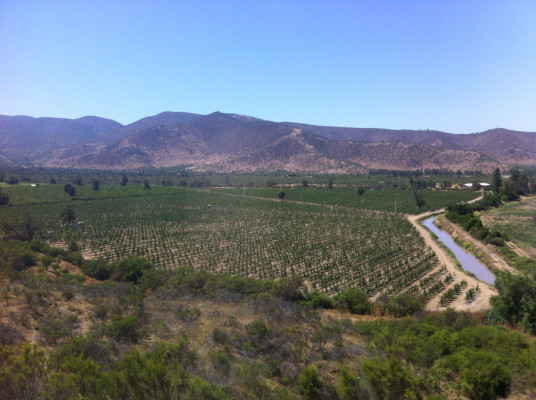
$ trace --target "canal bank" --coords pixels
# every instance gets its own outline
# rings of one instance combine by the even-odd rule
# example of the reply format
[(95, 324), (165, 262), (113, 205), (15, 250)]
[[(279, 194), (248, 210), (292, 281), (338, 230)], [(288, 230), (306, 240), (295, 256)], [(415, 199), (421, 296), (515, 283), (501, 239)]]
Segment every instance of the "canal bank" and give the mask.
[(437, 236), (438, 240), (442, 243), (453, 253), (455, 258), (460, 264), (463, 270), (472, 274), (478, 279), (483, 281), (491, 285), (494, 285), (496, 277), (491, 271), (472, 254), (465, 251), (466, 250), (456, 243), (453, 237), (447, 232), (438, 228), (434, 223), (436, 217), (432, 216), (422, 221), (422, 224)]
[[(491, 309), (490, 302), (490, 298), (498, 294), (497, 290), (493, 286), (467, 274), (459, 269), (452, 257), (441, 244), (434, 239), (431, 232), (419, 222), (433, 215), (434, 211), (417, 215), (406, 215), (407, 219), (415, 228), (423, 238), (426, 245), (430, 247), (435, 253), (439, 261), (439, 266), (445, 266), (454, 279), (449, 285), (449, 288), (466, 280), (467, 288), (472, 288), (478, 286), (480, 289), (480, 293), (474, 302), (469, 303), (465, 301), (465, 295), (463, 294), (457, 297), (453, 302), (449, 304), (449, 307), (461, 311), (479, 312)], [(441, 293), (430, 300), (427, 305), (427, 309), (433, 311), (446, 309), (439, 304)]]

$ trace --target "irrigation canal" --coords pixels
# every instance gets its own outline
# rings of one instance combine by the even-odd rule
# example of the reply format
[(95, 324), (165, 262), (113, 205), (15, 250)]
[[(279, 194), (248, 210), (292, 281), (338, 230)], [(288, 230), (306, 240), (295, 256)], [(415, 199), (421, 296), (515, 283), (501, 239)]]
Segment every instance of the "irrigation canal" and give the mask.
[(422, 220), (422, 224), (437, 236), (441, 242), (451, 250), (461, 265), (463, 269), (475, 275), (479, 279), (492, 285), (495, 283), (495, 275), (473, 255), (466, 252), (462, 247), (458, 245), (448, 233), (440, 229), (434, 224), (435, 216)]

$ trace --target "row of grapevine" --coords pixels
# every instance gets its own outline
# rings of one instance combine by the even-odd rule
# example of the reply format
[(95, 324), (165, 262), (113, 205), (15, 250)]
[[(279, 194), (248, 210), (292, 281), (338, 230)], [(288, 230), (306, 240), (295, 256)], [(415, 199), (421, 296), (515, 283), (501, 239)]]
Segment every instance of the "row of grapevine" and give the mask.
[[(297, 275), (302, 277), (310, 288), (332, 294), (349, 287), (360, 287), (371, 295), (378, 293), (397, 293), (414, 285), (437, 268), (437, 259), (408, 221), (401, 215), (381, 211), (279, 201), (220, 193), (185, 190), (176, 190), (153, 195), (116, 198), (100, 198), (73, 203), (78, 219), (87, 222), (82, 227), (62, 226), (58, 217), (63, 203), (30, 204), (23, 210), (32, 214), (38, 224), (44, 227), (42, 233), (53, 243), (77, 242), (86, 254), (112, 261), (119, 260), (129, 255), (143, 256), (160, 268), (171, 269), (185, 265), (216, 272), (227, 271), (233, 274), (271, 279), (277, 279)], [(18, 210), (14, 209), (11, 215), (17, 216)]]

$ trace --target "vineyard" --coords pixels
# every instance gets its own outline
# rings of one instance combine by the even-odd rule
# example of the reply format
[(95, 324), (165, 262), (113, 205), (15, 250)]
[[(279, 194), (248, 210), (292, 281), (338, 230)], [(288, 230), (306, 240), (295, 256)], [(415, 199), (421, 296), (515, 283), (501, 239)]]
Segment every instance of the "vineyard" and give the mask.
[(438, 209), (454, 203), (471, 200), (479, 196), (479, 192), (458, 190), (440, 191), (428, 190), (422, 191), (425, 203), (421, 208), (417, 207), (413, 191), (409, 190), (366, 190), (362, 195), (358, 195), (356, 190), (345, 188), (322, 189), (318, 188), (247, 188), (233, 188), (219, 189), (219, 191), (239, 195), (277, 199), (280, 191), (285, 191), (285, 200), (343, 206), (362, 209), (379, 210), (394, 212), (396, 203), (396, 211), (408, 214), (418, 214), (426, 211)]
[(310, 289), (333, 294), (349, 287), (360, 287), (370, 295), (392, 295), (408, 290), (413, 291), (416, 284), (425, 295), (445, 275), (432, 251), (426, 248), (422, 239), (403, 215), (377, 210), (284, 201), (231, 194), (227, 192), (213, 192), (174, 188), (143, 190), (116, 188), (121, 191), (115, 196), (112, 188), (106, 188), (94, 198), (86, 197), (72, 203), (79, 221), (86, 221), (83, 226), (62, 226), (59, 216), (64, 202), (45, 200), (29, 204), (21, 199), (26, 206), (3, 208), (0, 218), (21, 220), (24, 213), (31, 215), (38, 226), (45, 227), (42, 233), (50, 242), (65, 245), (72, 241), (77, 242), (86, 256), (102, 257), (109, 261), (117, 261), (129, 255), (138, 255), (150, 260), (159, 268), (170, 269), (186, 265), (210, 271), (224, 271), (245, 276), (254, 276), (267, 279), (301, 276)]

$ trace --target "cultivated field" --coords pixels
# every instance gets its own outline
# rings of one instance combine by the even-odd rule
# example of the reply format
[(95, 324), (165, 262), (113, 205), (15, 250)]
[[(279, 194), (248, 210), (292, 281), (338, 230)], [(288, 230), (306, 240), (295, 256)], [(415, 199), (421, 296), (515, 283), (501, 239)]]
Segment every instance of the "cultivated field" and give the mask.
[(532, 196), (521, 199), (523, 201), (508, 203), (498, 208), (487, 211), (481, 215), (481, 219), (486, 226), (507, 234), (509, 239), (515, 244), (523, 255), (536, 258), (536, 197)]
[[(43, 185), (39, 187), (14, 189), (12, 193), (15, 203), (23, 206), (4, 207), (0, 211), (0, 218), (9, 221), (24, 220), (24, 213), (32, 218), (50, 242), (63, 245), (73, 241), (78, 243), (86, 257), (102, 257), (109, 261), (117, 261), (129, 255), (143, 256), (159, 268), (170, 269), (187, 265), (210, 271), (227, 271), (234, 274), (270, 279), (278, 279), (295, 275), (303, 277), (309, 289), (333, 294), (349, 287), (361, 287), (371, 296), (390, 295), (406, 291), (422, 294), (427, 300), (436, 297), (451, 286), (452, 278), (404, 215), (387, 211), (394, 197), (391, 191), (368, 191), (360, 198), (352, 190), (308, 190), (304, 202), (280, 201), (273, 197), (274, 190), (247, 189), (245, 196), (242, 189), (213, 191), (199, 191), (187, 189), (156, 187), (144, 190), (141, 186), (103, 185), (98, 193), (85, 186), (78, 187), (77, 201), (72, 201), (78, 221), (85, 221), (85, 226), (62, 226), (59, 215), (66, 202), (72, 202), (59, 186)], [(427, 193), (427, 201), (437, 207), (475, 195), (471, 192), (431, 192)], [(396, 191), (399, 210), (410, 209), (411, 191)], [(288, 190), (288, 198), (302, 197), (299, 190)], [(356, 207), (344, 206), (354, 202)], [(450, 296), (446, 304), (456, 296)]]
[(304, 189), (294, 187), (292, 188), (236, 188), (218, 189), (223, 192), (256, 197), (261, 197), (277, 199), (279, 191), (283, 190), (286, 194), (285, 199), (295, 201), (344, 206), (361, 209), (380, 210), (394, 212), (396, 199), (396, 211), (408, 214), (417, 214), (427, 211), (438, 209), (454, 203), (471, 200), (479, 196), (479, 192), (459, 190), (440, 191), (426, 190), (422, 192), (426, 204), (420, 208), (416, 206), (413, 190), (367, 190), (360, 196), (355, 189), (330, 189), (308, 188)]

